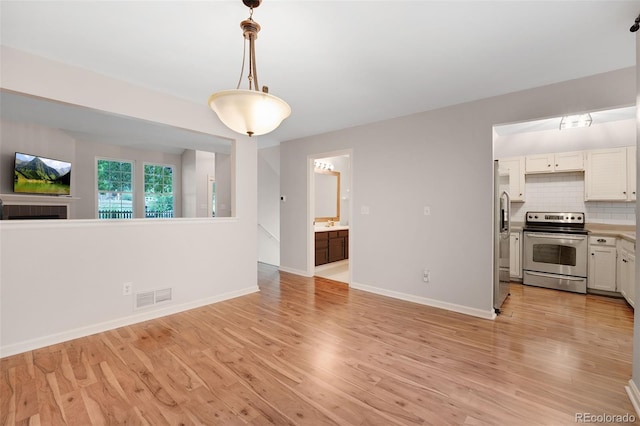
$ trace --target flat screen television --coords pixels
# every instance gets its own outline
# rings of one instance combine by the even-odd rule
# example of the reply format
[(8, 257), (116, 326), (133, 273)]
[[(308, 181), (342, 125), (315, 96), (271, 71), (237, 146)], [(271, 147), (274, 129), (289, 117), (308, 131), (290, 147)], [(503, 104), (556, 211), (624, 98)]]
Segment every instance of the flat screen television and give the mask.
[(71, 163), (44, 157), (16, 152), (14, 164), (14, 192), (19, 193), (57, 195), (70, 195)]

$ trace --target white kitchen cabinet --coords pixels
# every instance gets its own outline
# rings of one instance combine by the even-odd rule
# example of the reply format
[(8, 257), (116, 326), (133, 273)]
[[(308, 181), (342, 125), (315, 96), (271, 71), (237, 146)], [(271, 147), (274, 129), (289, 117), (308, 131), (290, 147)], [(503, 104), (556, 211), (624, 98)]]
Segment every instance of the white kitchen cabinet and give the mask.
[(560, 172), (579, 171), (584, 171), (584, 151), (575, 151), (573, 152), (568, 152), (532, 155), (526, 156), (526, 162), (525, 169), (527, 174)]
[(631, 202), (636, 200), (636, 185), (637, 187), (636, 178), (636, 146), (631, 146), (626, 148), (627, 152), (627, 188), (628, 198)]
[(630, 198), (627, 192), (627, 148), (620, 148), (604, 149), (587, 151), (587, 162), (585, 170), (585, 201), (601, 200), (604, 201), (626, 201)]
[(588, 279), (587, 288), (592, 289), (616, 292), (616, 265), (617, 255), (616, 240), (614, 237), (592, 236), (589, 239)]
[(510, 233), (510, 274), (511, 278), (522, 279), (521, 253), (522, 247), (522, 236), (521, 232), (516, 231)]
[(631, 306), (635, 307), (635, 295), (636, 291), (635, 274), (635, 244), (629, 241), (621, 240), (621, 243), (619, 247), (618, 264), (618, 287), (620, 292)]
[(508, 158), (499, 159), (499, 174), (508, 174), (509, 178), (509, 192), (512, 202), (521, 202), (525, 201), (525, 176), (524, 172), (525, 168), (525, 157), (512, 157)]
[(525, 164), (525, 169), (526, 173), (549, 173), (553, 172), (554, 154), (539, 154), (537, 155), (530, 155), (526, 156)]
[(554, 172), (584, 171), (584, 163), (585, 151), (576, 151), (574, 152), (570, 152), (556, 153), (554, 156), (555, 163), (554, 166)]

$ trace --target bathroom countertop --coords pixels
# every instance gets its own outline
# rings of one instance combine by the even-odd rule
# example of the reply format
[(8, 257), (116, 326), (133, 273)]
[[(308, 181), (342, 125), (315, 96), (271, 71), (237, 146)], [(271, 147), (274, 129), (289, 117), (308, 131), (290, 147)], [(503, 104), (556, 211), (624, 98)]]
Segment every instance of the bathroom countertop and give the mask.
[(329, 227), (328, 227), (324, 224), (322, 225), (315, 225), (314, 227), (314, 231), (317, 232), (326, 232), (331, 231), (346, 230), (350, 229), (348, 225), (336, 225)]

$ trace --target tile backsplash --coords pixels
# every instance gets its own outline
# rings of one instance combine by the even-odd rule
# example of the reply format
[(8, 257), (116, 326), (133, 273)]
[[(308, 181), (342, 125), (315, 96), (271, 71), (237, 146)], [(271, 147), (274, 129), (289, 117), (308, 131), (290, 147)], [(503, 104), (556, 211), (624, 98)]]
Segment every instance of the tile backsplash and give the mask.
[(635, 208), (635, 202), (604, 202), (584, 201), (584, 173), (577, 172), (573, 173), (561, 173), (526, 175), (525, 184), (526, 203), (516, 202), (512, 203), (512, 221), (523, 222), (526, 211), (556, 211), (585, 212), (587, 223), (601, 223), (631, 225), (635, 225), (636, 221)]

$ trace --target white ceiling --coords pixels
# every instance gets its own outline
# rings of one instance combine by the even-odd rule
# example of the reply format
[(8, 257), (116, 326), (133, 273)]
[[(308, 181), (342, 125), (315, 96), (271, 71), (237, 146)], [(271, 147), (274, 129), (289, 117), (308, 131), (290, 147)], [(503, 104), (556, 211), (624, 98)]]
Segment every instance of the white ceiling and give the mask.
[[(266, 0), (253, 14), (262, 27), (257, 43), (257, 60), (260, 84), (269, 86), (271, 93), (286, 100), (292, 106), (293, 115), (271, 134), (259, 137), (262, 146), (302, 137), (618, 69), (635, 65), (635, 36), (628, 31), (640, 9), (640, 0), (626, 1), (481, 1), (290, 1)], [(248, 9), (239, 1), (1, 1), (1, 41), (4, 45), (74, 65), (205, 105), (211, 92), (235, 87), (239, 76), (243, 44), (239, 22), (248, 17)]]

